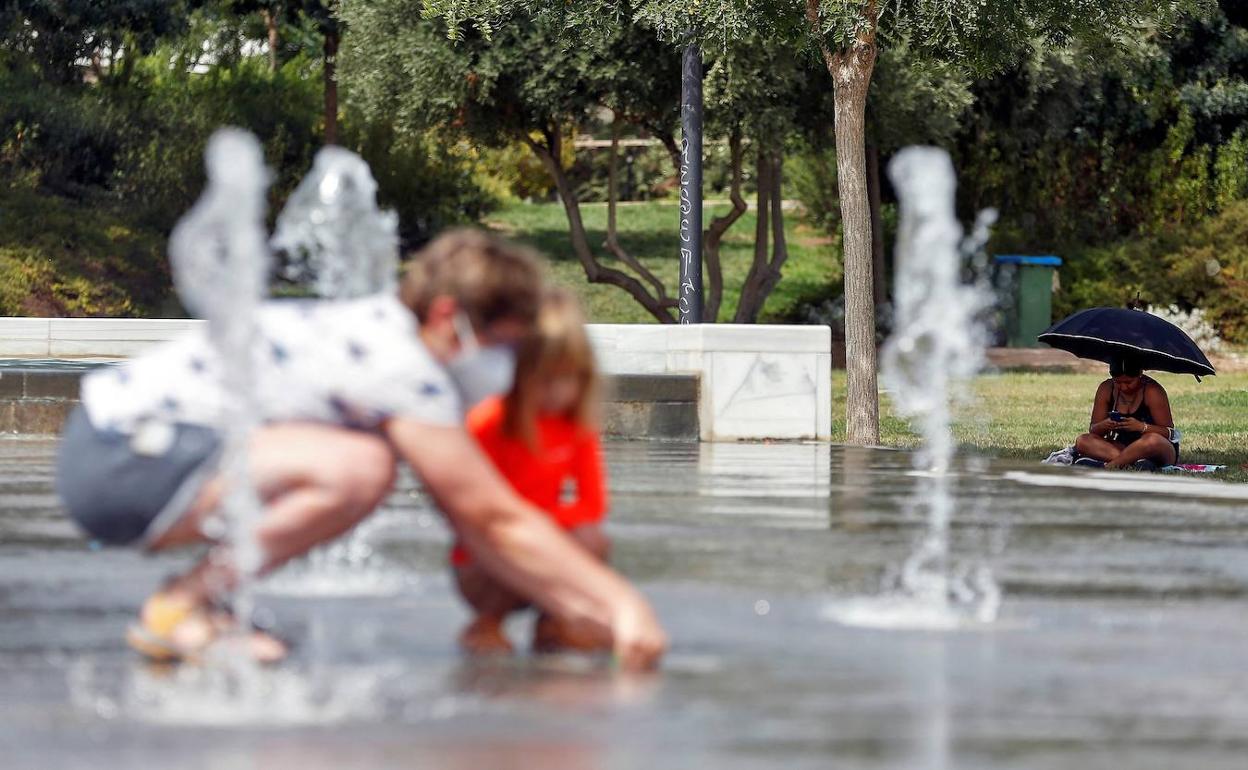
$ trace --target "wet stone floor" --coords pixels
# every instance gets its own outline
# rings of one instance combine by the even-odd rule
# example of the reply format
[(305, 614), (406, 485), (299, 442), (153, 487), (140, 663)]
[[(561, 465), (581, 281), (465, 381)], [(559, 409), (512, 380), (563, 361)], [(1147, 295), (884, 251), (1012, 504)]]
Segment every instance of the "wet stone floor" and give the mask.
[[(123, 631), (144, 594), (189, 558), (92, 549), (60, 514), (51, 490), (53, 441), (11, 438), (0, 443), (0, 761), (5, 768), (541, 768), (586, 770), (667, 767), (760, 768), (1242, 768), (1248, 760), (1248, 511), (1234, 487), (1136, 477), (1116, 486), (1090, 474), (969, 461), (959, 467), (953, 547), (959, 562), (989, 564), (1006, 595), (994, 624), (939, 632), (851, 628), (830, 620), (830, 609), (849, 599), (880, 594), (881, 579), (900, 564), (922, 530), (908, 503), (917, 482), (906, 454), (811, 445), (611, 444), (615, 563), (653, 599), (674, 641), (662, 673), (642, 679), (614, 676), (595, 661), (562, 657), (473, 664), (458, 657), (452, 640), (465, 617), (445, 576), (446, 527), (408, 482), (355, 536), (272, 577), (256, 603), (297, 645), (292, 661), (273, 671), (249, 672), (218, 665), (165, 671), (139, 662), (123, 645)], [(524, 645), (531, 620), (519, 617), (509, 630)]]

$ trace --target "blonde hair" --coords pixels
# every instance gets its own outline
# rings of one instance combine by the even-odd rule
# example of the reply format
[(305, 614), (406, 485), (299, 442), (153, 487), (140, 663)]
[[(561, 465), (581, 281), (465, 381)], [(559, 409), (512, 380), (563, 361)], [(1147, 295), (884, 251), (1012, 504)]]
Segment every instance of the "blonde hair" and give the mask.
[(477, 329), (483, 329), (500, 320), (513, 319), (529, 324), (536, 320), (543, 283), (540, 257), (530, 249), (513, 244), (479, 230), (456, 229), (439, 236), (418, 253), (406, 269), (400, 285), (400, 299), (423, 324), (434, 299), (440, 296), (452, 297)]
[(542, 298), (533, 332), (527, 337), (518, 350), (514, 385), (505, 400), (503, 433), (511, 437), (521, 439), (531, 447), (537, 444), (537, 420), (542, 390), (553, 376), (571, 372), (581, 380), (577, 399), (565, 416), (577, 424), (595, 430), (598, 420), (598, 404), (599, 378), (592, 348), (586, 331), (584, 314), (577, 299), (569, 292), (559, 289), (548, 289)]

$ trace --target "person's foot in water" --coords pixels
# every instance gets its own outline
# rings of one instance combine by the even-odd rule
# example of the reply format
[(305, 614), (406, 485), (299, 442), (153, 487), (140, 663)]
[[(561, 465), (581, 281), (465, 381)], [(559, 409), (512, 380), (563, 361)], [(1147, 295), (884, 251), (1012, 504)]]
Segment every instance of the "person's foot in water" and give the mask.
[(1092, 468), (1105, 468), (1105, 462), (1087, 456), (1076, 459), (1073, 463), (1074, 466)]
[(475, 656), (500, 655), (510, 655), (513, 651), (513, 646), (504, 633), (501, 618), (485, 615), (480, 615), (470, 622), (459, 635), (459, 646), (464, 653)]

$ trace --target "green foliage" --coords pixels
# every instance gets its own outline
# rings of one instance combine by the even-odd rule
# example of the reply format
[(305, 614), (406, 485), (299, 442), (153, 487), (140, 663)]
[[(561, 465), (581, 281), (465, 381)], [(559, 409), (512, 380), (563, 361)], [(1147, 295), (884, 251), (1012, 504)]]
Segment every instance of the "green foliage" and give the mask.
[(371, 167), (379, 187), (379, 203), (396, 211), (399, 217), (402, 240), (410, 246), (417, 245), (444, 228), (476, 221), (500, 205), (508, 193), (491, 178), (491, 163), (465, 143), (452, 141), (433, 133), (414, 135), (397, 132), (385, 122), (348, 121), (343, 142), (358, 152)]
[(1240, 343), (1248, 341), (1248, 315), (1244, 312), (1248, 304), (1248, 201), (1241, 201), (1230, 206), (1220, 215), (1200, 225), (1178, 249), (1165, 258), (1175, 279), (1174, 287), (1180, 305), (1202, 308), (1225, 339)]
[[(478, 150), (492, 183), (508, 197), (521, 200), (547, 201), (555, 197), (555, 186), (543, 164), (522, 141), (517, 140), (499, 148), (484, 147)], [(564, 154), (563, 160), (565, 168), (574, 160), (568, 153), (574, 154), (574, 147), (568, 147)]]
[(878, 23), (880, 40), (886, 47), (896, 41), (909, 41), (922, 55), (959, 63), (982, 73), (1006, 67), (1037, 45), (1061, 46), (1078, 39), (1109, 47), (1145, 20), (1165, 23), (1204, 4), (1204, 0), (1036, 0), (1024, 3), (1013, 0), (819, 0), (813, 29), (806, 16), (806, 3), (789, 0), (653, 0), (631, 3), (614, 0), (567, 0), (555, 4), (541, 0), (426, 0), (422, 9), (427, 16), (444, 20), (453, 31), (477, 30), (489, 33), (504, 30), (507, 20), (517, 12), (541, 14), (566, 26), (601, 32), (634, 20), (654, 29), (663, 39), (674, 42), (687, 39), (691, 32), (709, 51), (758, 34), (790, 41), (790, 48), (802, 49), (824, 40), (834, 49), (846, 49), (862, 35), (871, 34)]
[(66, 88), (48, 88), (36, 69), (26, 66), (5, 67), (0, 64), (0, 92), (5, 96), (0, 101), (0, 172), (9, 177), (17, 176), (33, 178), (48, 188), (63, 194), (79, 194), (84, 187), (107, 184), (115, 169), (115, 158), (121, 147), (119, 124), (122, 117), (98, 92)]
[(1164, 141), (1147, 168), (1148, 186), (1156, 192), (1152, 200), (1150, 221), (1180, 224), (1199, 221), (1211, 211), (1213, 206), (1209, 147), (1193, 145), (1195, 138), (1195, 121), (1188, 109), (1181, 109), (1177, 122), (1169, 130)]
[(835, 232), (839, 227), (841, 217), (839, 196), (837, 192), (837, 168), (835, 151), (830, 148), (811, 147), (786, 158), (785, 175), (792, 195), (803, 204), (806, 220), (827, 232)]
[(872, 81), (867, 110), (868, 141), (887, 156), (906, 146), (920, 144), (950, 147), (963, 126), (965, 115), (974, 101), (970, 80), (964, 70), (947, 62), (920, 56), (908, 41), (900, 40), (881, 52)]
[(1090, 249), (1069, 259), (1061, 271), (1062, 288), (1055, 297), (1055, 313), (1061, 316), (1085, 307), (1101, 305), (1121, 306), (1139, 295), (1146, 303), (1154, 305), (1176, 305), (1183, 309), (1200, 308), (1225, 340), (1238, 343), (1248, 342), (1248, 315), (1243, 311), (1248, 305), (1248, 201), (1239, 201), (1230, 205), (1220, 214), (1194, 227), (1132, 239), (1107, 248)]
[(128, 224), (125, 212), (109, 202), (69, 200), (21, 186), (0, 187), (0, 315), (113, 316), (149, 315), (158, 313), (166, 302), (168, 279), (161, 234)]
[[(125, 57), (102, 64), (95, 78), (67, 77), (20, 44), (0, 53), (0, 183), (8, 191), (0, 215), (9, 231), (0, 236), (0, 312), (127, 315), (157, 312), (170, 294), (160, 242), (201, 192), (204, 178), (202, 154), (208, 136), (221, 125), (237, 125), (258, 134), (274, 174), (271, 199), (274, 212), (308, 168), (321, 143), (323, 113), (320, 52), (290, 54), (274, 73), (266, 58), (247, 54), (241, 45), (247, 24), (225, 12), (220, 4), (208, 3), (200, 12), (178, 19), (177, 37), (150, 36), (151, 54), (142, 55), (135, 41), (150, 20), (116, 32), (125, 40)], [(483, 173), (484, 163), (476, 149), (424, 134), (396, 136), (392, 121), (368, 120), (348, 109), (343, 117), (341, 141), (370, 160), (378, 178), (380, 201), (399, 210), (404, 241), (414, 246), (445, 226), (474, 220), (495, 206), (503, 192), (485, 189), (495, 183)], [(300, 5), (298, 19), (317, 21), (307, 3)], [(9, 3), (0, 13), (13, 13)]]
[(1233, 203), (1248, 197), (1248, 125), (1238, 129), (1229, 142), (1217, 148), (1214, 169), (1215, 188), (1214, 195), (1214, 205), (1217, 210), (1225, 209)]
[(739, 129), (744, 137), (774, 146), (781, 145), (795, 133), (818, 134), (827, 131), (833, 122), (833, 104), (827, 89), (823, 87), (826, 77), (824, 66), (809, 57), (801, 56), (784, 42), (761, 33), (754, 33), (707, 50), (704, 55), (707, 70), (704, 85), (704, 98), (709, 130), (722, 136)]
[(1186, 21), (1169, 35), (1141, 34), (1133, 43), (1108, 52), (1083, 46), (1044, 54), (975, 87), (976, 101), (959, 140), (960, 194), (964, 211), (997, 205), (1003, 212), (1002, 233), (994, 242), (998, 250), (1082, 252), (1092, 245), (1195, 225), (1248, 193), (1245, 138), (1248, 110), (1215, 95), (1248, 86), (1248, 32), (1219, 10)]
[(114, 57), (122, 51), (137, 53), (149, 50), (160, 41), (185, 31), (192, 10), (202, 4), (203, 0), (61, 0), (55, 3), (44, 0), (8, 0), (0, 6), (0, 46), (24, 56), (36, 64), (47, 78), (55, 82), (67, 83), (73, 81), (82, 63), (103, 56)]
[(563, 25), (545, 15), (500, 27), (487, 37), (469, 29), (451, 41), (446, 25), (420, 17), (421, 3), (410, 0), (379, 0), (345, 7), (342, 14), (351, 29), (342, 49), (341, 72), (351, 100), (367, 117), (392, 116), (403, 130), (418, 132), (434, 127), (453, 127), (483, 146), (498, 147), (529, 138), (531, 133), (576, 126), (595, 108), (610, 107), (632, 123), (656, 130), (669, 130), (676, 116), (678, 62), (673, 51), (659, 44), (648, 31), (624, 26), (607, 35), (586, 38), (572, 34)]
[(319, 143), (320, 97), (312, 63), (302, 58), (290, 61), (276, 73), (268, 73), (266, 62), (251, 57), (230, 68), (214, 68), (201, 76), (165, 67), (162, 55), (145, 60), (123, 107), (130, 123), (125, 134), (125, 150), (119, 155), (114, 193), (140, 206), (146, 221), (159, 228), (168, 228), (194, 202), (204, 183), (202, 152), (208, 138), (216, 128), (225, 125), (241, 126), (255, 133), (264, 145), (267, 162), (276, 172), (272, 190), (275, 200), (282, 200), (306, 170)]

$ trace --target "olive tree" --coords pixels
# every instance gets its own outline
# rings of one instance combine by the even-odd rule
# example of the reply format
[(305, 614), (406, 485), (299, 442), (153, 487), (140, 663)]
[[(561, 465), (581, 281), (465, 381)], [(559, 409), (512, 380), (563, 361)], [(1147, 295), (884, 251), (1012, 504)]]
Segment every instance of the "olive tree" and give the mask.
[(605, 107), (618, 119), (644, 128), (666, 145), (676, 170), (680, 159), (673, 131), (677, 114), (679, 63), (676, 53), (648, 32), (624, 25), (576, 40), (562, 23), (546, 17), (518, 20), (488, 37), (469, 30), (452, 42), (444, 25), (424, 19), (419, 12), (422, 4), (411, 0), (380, 0), (346, 5), (343, 15), (353, 31), (345, 40), (343, 74), (351, 97), (366, 115), (386, 116), (412, 132), (434, 129), (461, 133), (484, 147), (521, 142), (539, 159), (554, 183), (568, 219), (571, 247), (590, 282), (612, 285), (626, 292), (660, 322), (674, 323), (677, 301), (658, 277), (625, 250), (615, 236), (614, 205), (604, 254), (590, 239), (583, 221), (579, 196), (563, 162), (575, 128)]
[[(679, 55), (649, 30), (631, 25), (614, 25), (581, 35), (556, 18), (518, 14), (511, 23), (486, 35), (470, 28), (451, 39), (444, 24), (421, 17), (413, 0), (379, 0), (366, 4), (348, 4), (343, 11), (352, 33), (345, 38), (343, 72), (350, 96), (366, 115), (386, 116), (412, 132), (434, 129), (462, 134), (485, 147), (521, 142), (539, 159), (554, 184), (567, 217), (571, 246), (589, 281), (613, 286), (627, 293), (661, 323), (676, 322), (677, 299), (664, 280), (626, 249), (617, 234), (618, 139), (626, 129), (642, 129), (666, 149), (676, 176), (682, 163), (676, 135), (679, 95)], [(742, 196), (746, 145), (756, 152), (760, 219), (755, 252), (732, 319), (753, 323), (777, 283), (787, 255), (779, 179), (784, 143), (801, 111), (801, 85), (809, 80), (809, 62), (787, 51), (752, 40), (715, 52), (708, 63), (707, 113), (710, 132), (729, 138), (731, 210), (713, 219), (706, 228), (704, 256), (708, 278), (706, 318), (719, 316), (724, 292), (719, 244), (748, 208)], [(607, 198), (608, 216), (605, 243), (593, 244), (584, 225), (578, 191), (566, 168), (566, 150), (576, 126), (599, 118), (605, 110), (612, 116)]]
[(880, 49), (899, 39), (912, 40), (918, 53), (986, 73), (1015, 61), (1037, 46), (1061, 46), (1074, 39), (1095, 40), (1106, 46), (1115, 45), (1123, 33), (1138, 25), (1168, 20), (1183, 9), (1200, 5), (1202, 0), (876, 0), (698, 0), (651, 0), (633, 5), (615, 0), (569, 0), (557, 4), (530, 0), (428, 0), (424, 12), (444, 18), (456, 30), (469, 23), (491, 30), (517, 9), (547, 13), (563, 23), (588, 27), (643, 22), (673, 43), (697, 39), (708, 49), (763, 31), (797, 49), (815, 51), (826, 67), (834, 91), (838, 182), (843, 223), (848, 376), (847, 437), (851, 443), (869, 444), (879, 441), (872, 266), (872, 228), (868, 188), (865, 119), (870, 88)]

